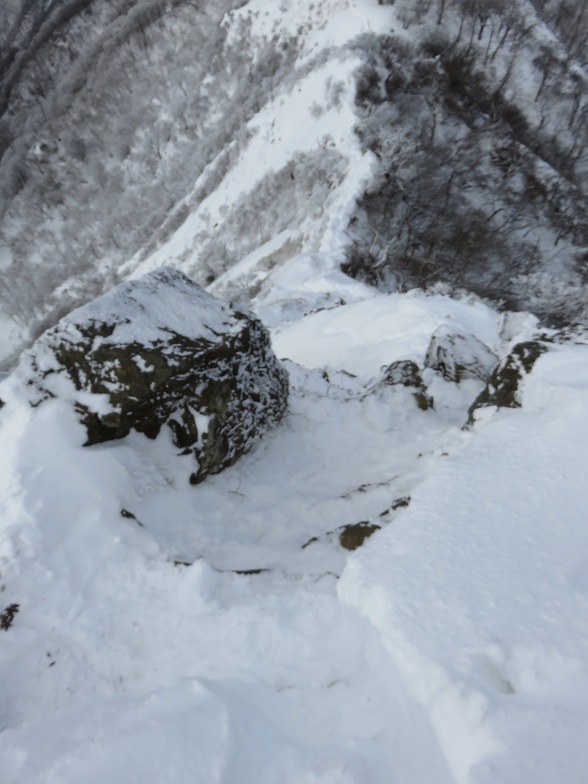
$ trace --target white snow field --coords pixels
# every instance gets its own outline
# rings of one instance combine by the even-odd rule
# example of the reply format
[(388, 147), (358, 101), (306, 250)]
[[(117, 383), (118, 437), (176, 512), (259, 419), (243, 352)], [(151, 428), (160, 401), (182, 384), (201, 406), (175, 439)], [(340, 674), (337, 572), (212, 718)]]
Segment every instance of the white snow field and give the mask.
[[(154, 442), (137, 434), (109, 444), (82, 448), (85, 433), (66, 402), (53, 400), (32, 409), (21, 396), (18, 371), (0, 383), (0, 571), (0, 679), (0, 784), (556, 784), (587, 784), (588, 767), (588, 340), (581, 335), (551, 344), (522, 382), (520, 409), (480, 409), (472, 427), (464, 429), (470, 405), (485, 385), (474, 378), (451, 383), (429, 368), (421, 373), (435, 407), (421, 411), (410, 387), (379, 385), (385, 365), (407, 358), (422, 366), (431, 335), (440, 327), (475, 336), (503, 359), (516, 343), (538, 336), (537, 319), (530, 314), (504, 316), (475, 297), (452, 298), (443, 293), (379, 293), (339, 272), (350, 209), (373, 164), (354, 136), (353, 56), (348, 52), (292, 82), (292, 93), (267, 104), (255, 118), (224, 180), (196, 207), (186, 221), (161, 244), (127, 262), (132, 277), (166, 263), (197, 272), (205, 226), (223, 220), (233, 250), (240, 247), (229, 208), (266, 176), (320, 144), (344, 160), (326, 200), (296, 205), (290, 223), (271, 232), (272, 216), (260, 218), (259, 244), (209, 286), (212, 292), (247, 302), (271, 330), (274, 349), (290, 372), (290, 403), (283, 421), (234, 466), (194, 487), (187, 481), (193, 467), (163, 432)], [(248, 15), (249, 34), (268, 41), (279, 30), (306, 24), (300, 64), (330, 42), (335, 49), (362, 31), (393, 28), (402, 35), (393, 7), (370, 0), (281, 3), (253, 0), (226, 20), (238, 30), (238, 14)], [(343, 527), (358, 523), (379, 527), (357, 551), (347, 551), (339, 542)], [(335, 81), (337, 98), (325, 105)], [(17, 343), (9, 334), (5, 354)]]
[[(514, 342), (532, 336), (537, 321), (525, 315), (508, 322), (477, 300), (455, 300), (443, 295), (377, 295), (354, 283), (355, 301), (276, 325), (273, 344), (291, 372), (291, 401), (286, 418), (254, 451), (231, 468), (195, 487), (188, 485), (189, 470), (163, 433), (154, 443), (139, 434), (110, 445), (83, 448), (84, 433), (65, 403), (50, 401), (33, 410), (18, 399), (18, 373), (0, 385), (1, 489), (0, 565), (2, 606), (20, 605), (11, 626), (0, 632), (0, 781), (7, 784), (85, 784), (143, 782), (250, 784), (285, 782), (439, 784), (474, 782), (584, 782), (588, 763), (588, 535), (586, 507), (588, 348), (582, 340), (552, 346), (524, 381), (522, 409), (484, 409), (472, 429), (461, 430), (482, 381), (447, 382), (431, 370), (423, 372), (436, 409), (420, 411), (408, 387), (377, 386), (381, 366), (403, 357), (422, 363), (430, 334), (442, 324), (475, 334), (503, 356)], [(382, 527), (352, 553), (340, 547), (338, 527), (363, 521)]]

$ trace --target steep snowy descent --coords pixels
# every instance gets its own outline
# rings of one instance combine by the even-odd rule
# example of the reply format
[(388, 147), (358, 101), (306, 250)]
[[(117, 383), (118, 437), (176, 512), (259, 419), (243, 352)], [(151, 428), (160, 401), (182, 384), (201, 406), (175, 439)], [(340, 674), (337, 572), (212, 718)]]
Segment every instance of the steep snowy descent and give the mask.
[[(35, 111), (9, 114), (18, 132), (1, 162), (2, 188), (10, 191), (2, 226), (3, 314), (17, 325), (0, 333), (5, 357), (50, 313), (106, 290), (119, 274), (134, 278), (170, 263), (254, 311), (271, 331), (273, 348), (288, 370), (291, 394), (283, 420), (238, 461), (195, 487), (187, 483), (194, 462), (179, 452), (168, 427), (152, 440), (134, 429), (116, 442), (84, 446), (88, 434), (68, 401), (57, 398), (31, 408), (18, 371), (0, 384), (0, 715), (0, 782), (8, 784), (126, 784), (135, 779), (155, 784), (585, 784), (588, 704), (587, 451), (588, 349), (585, 332), (544, 330), (529, 312), (503, 313), (472, 295), (449, 296), (447, 287), (399, 292), (420, 276), (429, 283), (429, 261), (439, 250), (469, 276), (480, 248), (504, 266), (482, 266), (487, 285), (526, 256), (496, 253), (502, 232), (533, 251), (518, 283), (531, 302), (585, 306), (583, 282), (584, 52), (554, 1), (499, 3), (351, 0), (192, 3), (116, 0), (77, 20), (73, 38), (89, 44), (69, 68), (72, 39), (49, 42), (65, 69), (49, 93), (14, 89), (15, 109), (30, 99)], [(504, 369), (517, 382), (511, 408), (495, 406)], [(160, 9), (149, 24), (130, 35), (130, 7)], [(552, 267), (534, 276), (533, 264), (544, 251)], [(349, 226), (363, 253), (349, 255)], [(455, 248), (455, 218), (468, 218)], [(185, 309), (164, 314), (186, 326)], [(578, 31), (584, 30), (580, 4), (573, 15)], [(82, 63), (95, 63), (83, 88)], [(524, 347), (542, 346), (527, 364)]]
[(414, 492), (410, 508), (350, 562), (339, 585), (340, 596), (373, 621), (412, 695), (425, 706), (456, 781), (495, 782), (584, 781), (588, 756), (583, 739), (588, 731), (588, 611), (584, 474), (588, 453), (586, 403), (588, 344), (556, 348), (540, 358), (525, 384), (522, 411), (504, 411), (477, 424), (465, 451), (450, 457)]
[[(409, 387), (381, 385), (382, 366), (407, 358), (422, 366), (432, 335), (443, 329), (474, 335), (500, 357), (537, 331), (533, 317), (504, 318), (481, 303), (442, 296), (375, 295), (357, 283), (351, 302), (295, 319), (286, 304), (272, 306), (276, 350), (302, 364), (288, 362), (292, 391), (288, 416), (248, 457), (197, 487), (189, 487), (171, 439), (163, 432), (155, 442), (135, 433), (113, 446), (81, 447), (86, 435), (67, 406), (53, 400), (33, 410), (19, 395), (15, 377), (2, 384), (2, 531), (0, 555), (4, 602), (19, 608), (0, 640), (2, 679), (0, 762), (3, 782), (40, 784), (52, 776), (64, 784), (125, 782), (138, 775), (149, 781), (250, 784), (283, 782), (441, 784), (531, 781), (548, 784), (561, 773), (569, 783), (583, 782), (587, 693), (584, 572), (585, 439), (577, 435), (586, 414), (586, 346), (581, 334), (543, 354), (523, 382), (523, 408), (484, 412), (471, 430), (462, 430), (469, 406), (485, 382), (469, 377), (456, 384), (430, 368), (421, 371), (435, 409), (420, 410)], [(344, 526), (366, 521), (379, 529), (352, 555), (339, 544)]]

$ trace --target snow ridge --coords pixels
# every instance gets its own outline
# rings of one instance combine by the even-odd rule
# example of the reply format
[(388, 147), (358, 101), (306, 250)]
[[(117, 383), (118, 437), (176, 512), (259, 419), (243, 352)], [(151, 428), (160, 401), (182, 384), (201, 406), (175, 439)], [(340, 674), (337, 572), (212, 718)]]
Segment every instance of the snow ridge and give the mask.
[[(6, 281), (2, 313), (16, 325), (1, 332), (5, 357), (77, 300), (91, 299), (122, 275), (134, 278), (122, 288), (132, 292), (142, 274), (171, 264), (253, 311), (271, 331), (272, 347), (288, 371), (291, 399), (282, 421), (237, 462), (195, 487), (188, 484), (190, 469), (166, 427), (153, 439), (133, 430), (115, 443), (83, 446), (87, 433), (69, 404), (58, 397), (30, 406), (18, 370), (0, 381), (0, 781), (4, 784), (127, 784), (132, 780), (168, 784), (585, 784), (588, 761), (588, 535), (586, 527), (588, 340), (581, 326), (547, 330), (531, 312), (501, 310), (473, 294), (439, 285), (409, 290), (388, 278), (379, 290), (340, 271), (349, 254), (349, 224), (365, 230), (357, 205), (384, 176), (382, 161), (357, 133), (356, 75), (368, 41), (394, 40), (410, 47), (424, 30), (450, 29), (466, 7), (461, 35), (482, 51), (500, 45), (499, 4), (357, 0), (176, 3), (143, 31), (149, 45), (143, 57), (131, 45), (110, 51), (113, 67), (91, 73), (92, 108), (76, 93), (67, 112), (22, 139), (33, 162), (6, 210), (0, 258)], [(494, 358), (501, 368), (517, 344), (540, 341), (535, 363), (517, 376), (517, 407), (470, 409), (483, 391)], [(117, 327), (129, 338), (158, 339), (143, 322), (142, 305), (155, 303), (160, 320), (194, 324), (195, 337), (217, 327), (150, 291), (125, 305)], [(537, 23), (528, 36), (546, 36), (554, 2), (514, 4)], [(93, 4), (92, 14), (75, 21), (103, 31), (102, 4)], [(449, 352), (455, 334), (463, 338), (451, 361), (436, 362), (435, 346)], [(394, 362), (412, 363), (413, 377), (387, 372)], [(116, 121), (121, 99), (133, 105), (124, 128)], [(119, 0), (112, 6), (114, 25), (134, 3)], [(551, 38), (571, 34), (560, 16), (553, 20)], [(2, 159), (2, 173), (18, 170), (11, 152)], [(526, 83), (527, 73), (511, 73), (513, 90)], [(122, 75), (137, 76), (133, 101)], [(567, 297), (569, 280), (549, 295)], [(381, 70), (374, 85), (380, 90), (389, 75)], [(377, 254), (377, 237), (364, 247)]]

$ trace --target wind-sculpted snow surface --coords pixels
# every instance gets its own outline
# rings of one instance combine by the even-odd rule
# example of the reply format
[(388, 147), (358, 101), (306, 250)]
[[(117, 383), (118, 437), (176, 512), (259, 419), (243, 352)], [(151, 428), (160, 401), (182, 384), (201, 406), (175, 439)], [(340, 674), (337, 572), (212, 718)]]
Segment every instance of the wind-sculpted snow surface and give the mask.
[(460, 454), (452, 454), (413, 494), (410, 506), (394, 526), (385, 530), (351, 561), (339, 585), (340, 596), (375, 624), (410, 693), (426, 708), (456, 782), (584, 782), (588, 763), (588, 753), (584, 740), (588, 731), (588, 567), (586, 544), (584, 473), (588, 458), (588, 440), (586, 394), (588, 387), (588, 344), (559, 346), (540, 357), (526, 382), (522, 410), (506, 411), (479, 424)]

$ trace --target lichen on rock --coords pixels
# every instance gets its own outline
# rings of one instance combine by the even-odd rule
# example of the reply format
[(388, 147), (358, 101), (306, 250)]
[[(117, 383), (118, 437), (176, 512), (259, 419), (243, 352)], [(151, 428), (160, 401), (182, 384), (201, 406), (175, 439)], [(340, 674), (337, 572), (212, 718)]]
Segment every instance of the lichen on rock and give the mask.
[(428, 393), (417, 364), (410, 360), (400, 360), (392, 363), (385, 368), (383, 378), (376, 384), (376, 389), (380, 389), (387, 386), (395, 386), (399, 385), (413, 389), (413, 397), (417, 405), (421, 410), (426, 411), (434, 407), (434, 402), (432, 397)]
[(510, 354), (495, 369), (490, 377), (486, 386), (470, 407), (467, 425), (471, 425), (474, 421), (476, 410), (483, 407), (496, 407), (517, 408), (522, 405), (519, 389), (522, 380), (526, 374), (530, 373), (536, 361), (547, 349), (545, 344), (536, 340), (516, 344)]
[(70, 400), (87, 432), (86, 446), (126, 437), (132, 429), (155, 439), (164, 425), (170, 429), (173, 441), (181, 454), (193, 453), (198, 466), (190, 478), (194, 484), (230, 465), (251, 448), (265, 430), (279, 421), (287, 405), (288, 377), (272, 351), (267, 330), (254, 315), (212, 296), (175, 269), (163, 268), (136, 280), (126, 281), (98, 299), (72, 312), (40, 337), (31, 349), (24, 354), (17, 371), (25, 383), (30, 404), (37, 405), (52, 397)]

